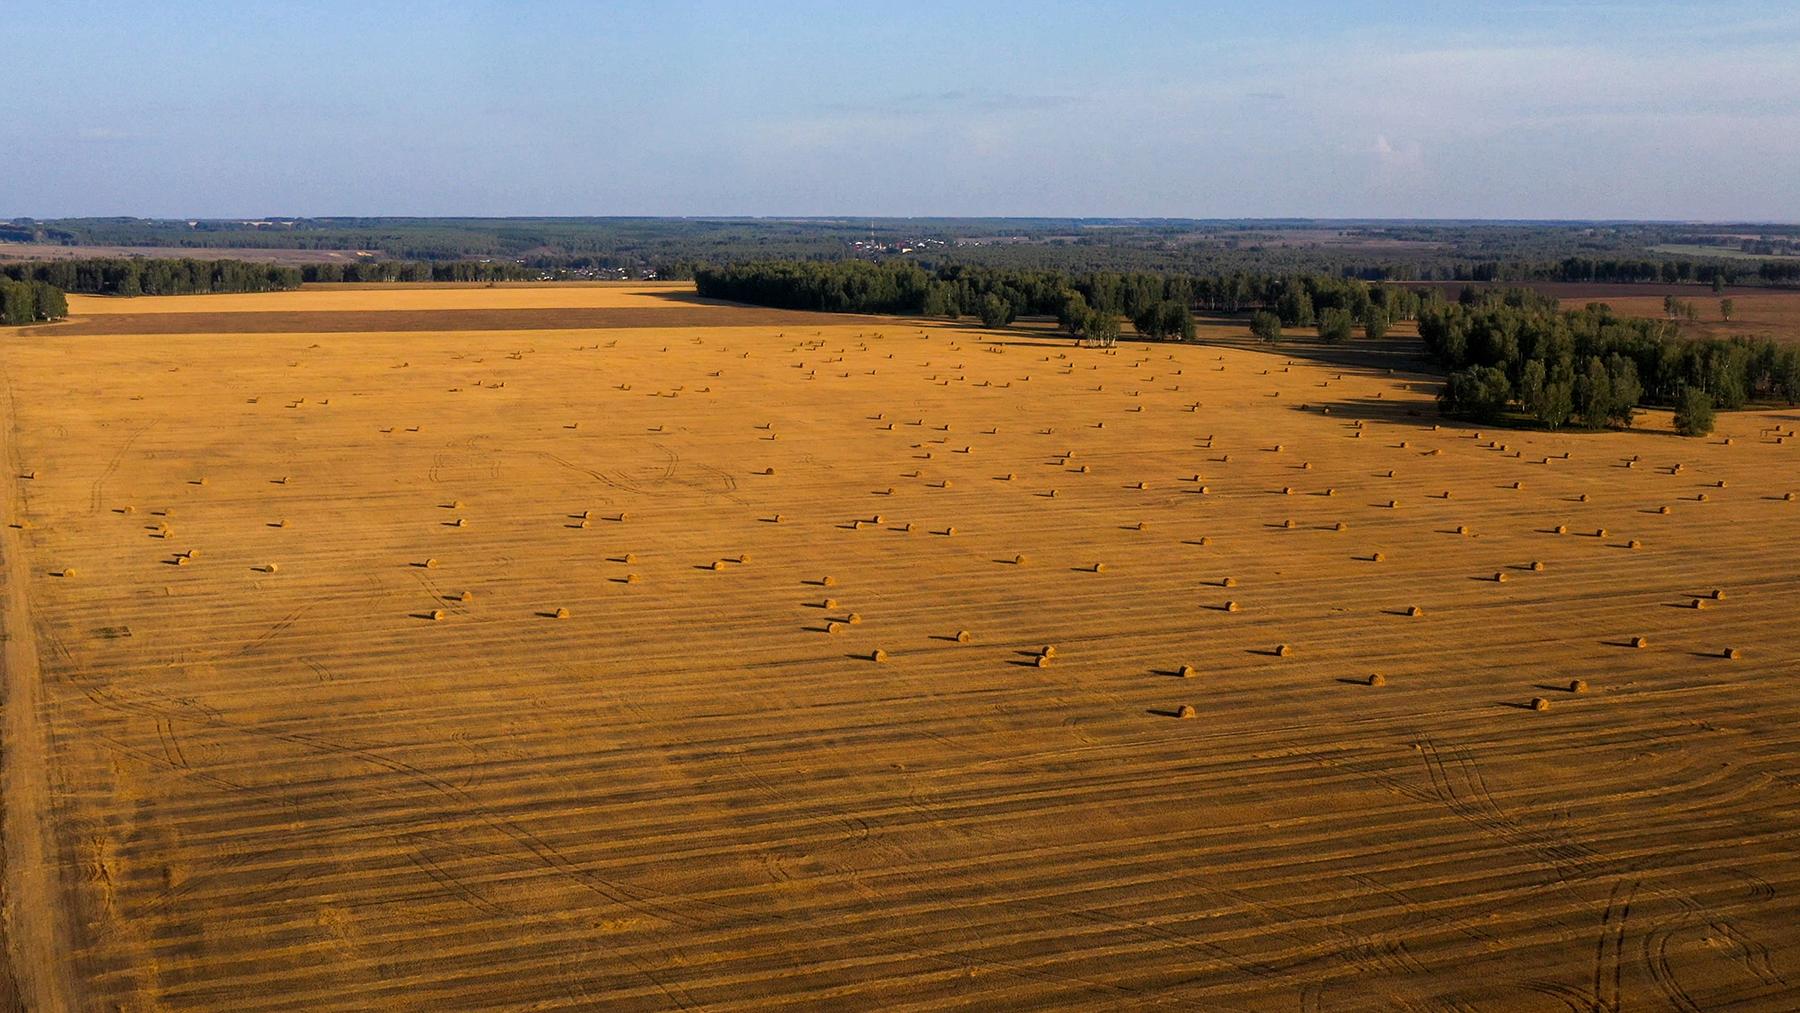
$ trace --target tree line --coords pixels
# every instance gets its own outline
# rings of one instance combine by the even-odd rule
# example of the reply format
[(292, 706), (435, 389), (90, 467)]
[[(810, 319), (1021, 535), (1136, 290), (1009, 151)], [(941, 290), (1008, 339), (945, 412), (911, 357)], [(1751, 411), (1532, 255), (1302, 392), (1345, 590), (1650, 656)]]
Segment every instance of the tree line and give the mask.
[(67, 316), (67, 304), (63, 291), (42, 281), (23, 281), (0, 275), (0, 325), (14, 326), (61, 319)]
[(287, 266), (228, 259), (95, 258), (0, 264), (0, 275), (18, 281), (41, 282), (66, 292), (123, 296), (261, 292), (291, 290), (306, 282), (482, 282), (528, 280), (541, 277), (543, 272), (510, 262), (468, 261), (364, 261)]
[(66, 292), (127, 296), (276, 291), (296, 288), (301, 282), (301, 271), (294, 267), (229, 260), (100, 258), (30, 262), (0, 265), (0, 273), (17, 280), (41, 282)]
[(326, 282), (482, 282), (532, 280), (541, 277), (544, 272), (509, 261), (486, 261), (468, 260), (432, 262), (412, 261), (365, 260), (342, 263), (307, 264), (300, 267), (302, 280), (307, 283)]
[(1711, 431), (1713, 409), (1739, 409), (1754, 398), (1800, 402), (1800, 346), (1784, 346), (1767, 339), (1683, 339), (1675, 322), (1621, 317), (1602, 303), (1562, 312), (1554, 300), (1520, 288), (1428, 308), (1419, 318), (1419, 332), (1428, 349), (1450, 373), (1440, 400), (1446, 412), (1488, 422), (1516, 412), (1546, 428), (1629, 425), (1639, 404), (1675, 407), (1678, 427), (1691, 436)]
[(1235, 313), (1250, 307), (1264, 307), (1281, 326), (1315, 327), (1325, 340), (1347, 340), (1357, 328), (1370, 337), (1382, 337), (1392, 321), (1416, 318), (1422, 306), (1440, 297), (1399, 286), (1325, 275), (1259, 275), (1242, 272), (1217, 275), (1162, 274), (1147, 272), (1072, 272), (948, 265), (930, 272), (913, 261), (758, 261), (699, 268), (693, 274), (701, 296), (780, 308), (822, 311), (979, 318), (986, 326), (1000, 327), (1026, 316), (1055, 317), (1070, 335), (1102, 345), (1116, 339), (1118, 318), (1129, 318), (1141, 336), (1183, 340), (1194, 336), (1193, 308)]

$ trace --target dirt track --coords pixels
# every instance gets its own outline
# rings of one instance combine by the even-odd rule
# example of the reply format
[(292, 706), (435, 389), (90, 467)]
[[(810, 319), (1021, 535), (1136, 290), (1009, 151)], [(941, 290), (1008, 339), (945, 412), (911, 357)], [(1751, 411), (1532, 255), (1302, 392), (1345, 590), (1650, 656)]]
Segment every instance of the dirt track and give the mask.
[[(1791, 546), (1800, 543), (1800, 441), (1794, 412), (1722, 416), (1730, 440), (1680, 441), (1652, 414), (1641, 432), (1563, 436), (1433, 427), (1431, 378), (1316, 363), (1252, 348), (1129, 346), (1113, 356), (1020, 335), (852, 318), (703, 327), (672, 306), (653, 329), (269, 333), (255, 341), (157, 331), (149, 342), (73, 330), (3, 340), (21, 489), (15, 533), (37, 631), (55, 856), (68, 883), (72, 1008), (881, 1007), (1781, 1009), (1800, 996), (1800, 701)], [(24, 735), (9, 693), (5, 734)]]

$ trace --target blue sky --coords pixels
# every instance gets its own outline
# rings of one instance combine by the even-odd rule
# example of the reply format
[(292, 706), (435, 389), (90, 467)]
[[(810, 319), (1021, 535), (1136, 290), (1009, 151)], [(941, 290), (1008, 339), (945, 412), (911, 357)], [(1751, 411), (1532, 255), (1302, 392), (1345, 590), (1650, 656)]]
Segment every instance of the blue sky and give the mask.
[(10, 37), (0, 75), (0, 215), (204, 216), (420, 214), (1320, 216), (1800, 220), (1800, 7), (1774, 3), (893, 3), (552, 3), (64, 3), (4, 2)]

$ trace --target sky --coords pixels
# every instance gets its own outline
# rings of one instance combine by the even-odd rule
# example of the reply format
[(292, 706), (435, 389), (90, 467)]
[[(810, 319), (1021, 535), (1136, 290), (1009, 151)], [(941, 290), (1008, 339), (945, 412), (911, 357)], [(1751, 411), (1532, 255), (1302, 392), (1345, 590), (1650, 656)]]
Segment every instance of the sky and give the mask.
[(1778, 2), (1292, 2), (792, 2), (354, 2), (82, 3), (0, 0), (9, 39), (0, 58), (0, 217), (438, 215), (1321, 217), (1800, 221), (1800, 5)]

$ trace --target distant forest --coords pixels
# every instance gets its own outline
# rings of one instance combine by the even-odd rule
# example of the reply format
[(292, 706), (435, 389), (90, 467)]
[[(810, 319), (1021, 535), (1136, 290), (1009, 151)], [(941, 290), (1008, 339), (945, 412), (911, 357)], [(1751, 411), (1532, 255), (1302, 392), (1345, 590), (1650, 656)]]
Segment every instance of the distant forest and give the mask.
[(474, 262), (519, 269), (532, 277), (687, 277), (696, 266), (772, 260), (906, 260), (933, 271), (952, 266), (1091, 272), (1322, 274), (1376, 281), (1538, 281), (1800, 285), (1800, 227), (1762, 224), (1716, 225), (1586, 222), (1211, 221), (1150, 219), (548, 218), (276, 218), (257, 220), (176, 220), (110, 218), (0, 221), (0, 241), (84, 246), (155, 247), (234, 252), (289, 250), (358, 251), (374, 262)]
[(46, 284), (66, 292), (126, 296), (279, 291), (294, 289), (306, 282), (472, 282), (532, 279), (539, 273), (513, 264), (463, 261), (437, 263), (381, 261), (293, 266), (226, 260), (101, 258), (93, 259), (0, 263), (0, 276)]

